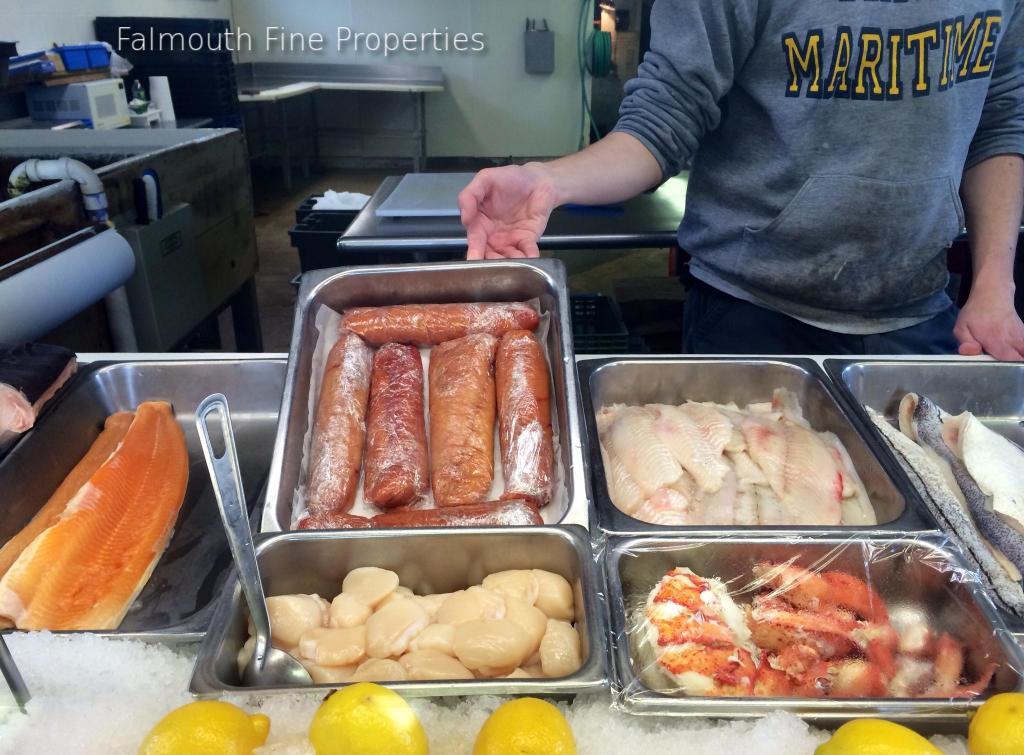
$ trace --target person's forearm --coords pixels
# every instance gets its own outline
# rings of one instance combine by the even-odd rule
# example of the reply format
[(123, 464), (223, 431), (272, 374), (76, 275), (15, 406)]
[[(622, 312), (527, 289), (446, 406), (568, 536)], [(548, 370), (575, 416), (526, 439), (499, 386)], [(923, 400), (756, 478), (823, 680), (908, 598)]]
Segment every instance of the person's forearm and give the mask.
[(548, 162), (531, 164), (540, 167), (550, 179), (558, 204), (574, 203), (583, 204), (611, 204), (629, 199), (662, 182), (662, 171), (656, 159), (640, 141), (626, 133), (614, 132), (580, 152)]
[(988, 295), (1008, 295), (1012, 298), (1014, 290), (1013, 275), (1014, 259), (1024, 207), (1024, 157), (1017, 155), (999, 155), (983, 161), (965, 172), (961, 189), (972, 256), (973, 278), (972, 290)]

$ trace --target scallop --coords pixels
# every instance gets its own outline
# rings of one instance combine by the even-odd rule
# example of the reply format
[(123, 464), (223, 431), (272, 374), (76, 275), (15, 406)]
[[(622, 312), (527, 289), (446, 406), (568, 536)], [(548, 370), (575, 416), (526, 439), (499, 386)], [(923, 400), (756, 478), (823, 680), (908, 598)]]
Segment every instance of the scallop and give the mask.
[(323, 626), (326, 622), (328, 614), (325, 610), (325, 601), (316, 595), (300, 595), (270, 596), (266, 601), (270, 619), (273, 644), (278, 648), (291, 649), (297, 645), (302, 634), (309, 629)]
[(506, 613), (505, 618), (514, 622), (522, 628), (530, 638), (530, 647), (528, 655), (532, 655), (538, 651), (542, 639), (546, 631), (548, 619), (542, 611), (516, 598), (506, 596), (505, 600), (506, 606)]
[(533, 607), (538, 596), (539, 590), (539, 582), (533, 570), (508, 570), (489, 575), (482, 581), (482, 587), (508, 597), (515, 598)]
[(359, 567), (349, 572), (343, 581), (342, 592), (348, 593), (361, 602), (371, 607), (375, 607), (396, 590), (399, 586), (399, 577), (395, 572), (375, 567)]
[(573, 621), (575, 617), (573, 591), (568, 581), (560, 575), (544, 570), (536, 569), (532, 570), (538, 581), (538, 594), (534, 605), (544, 613), (548, 618), (566, 621)]
[(395, 660), (385, 659), (369, 658), (359, 665), (349, 680), (353, 682), (366, 681), (382, 682), (391, 681), (403, 681), (408, 678), (404, 667)]
[(572, 625), (565, 621), (549, 619), (546, 632), (541, 642), (539, 653), (542, 668), (545, 676), (555, 678), (566, 676), (576, 672), (582, 664), (579, 635)]
[(381, 601), (377, 606), (378, 609), (383, 606), (393, 601), (403, 599), (410, 599), (415, 597), (415, 596), (412, 590), (403, 586), (399, 586), (390, 594)]
[(364, 624), (372, 613), (372, 608), (368, 605), (349, 593), (341, 592), (331, 603), (329, 611), (329, 627), (348, 628)]
[(510, 673), (505, 676), (505, 678), (514, 679), (525, 679), (532, 678), (530, 674), (525, 671), (522, 667), (518, 667)]
[(237, 657), (238, 675), (241, 677), (255, 650), (255, 637), (249, 637), (245, 642), (238, 652)]
[(321, 666), (346, 666), (360, 663), (365, 659), (366, 627), (362, 625), (356, 627), (342, 628), (313, 628), (303, 634), (298, 645), (299, 655)]
[(453, 644), (455, 627), (448, 624), (430, 624), (420, 632), (410, 644), (410, 650), (431, 650), (443, 653), (450, 656), (454, 656)]
[(478, 586), (474, 586), (449, 596), (439, 608), (435, 618), (438, 623), (451, 624), (457, 626), (466, 622), (493, 619), (503, 619), (505, 614), (505, 602), (503, 596)]
[(501, 678), (505, 677), (512, 673), (517, 666), (508, 665), (506, 666), (481, 666), (477, 671), (480, 677), (488, 679)]
[(351, 681), (358, 665), (334, 666), (323, 666), (304, 658), (299, 660), (308, 673), (315, 684), (343, 684)]
[(539, 663), (533, 664), (524, 663), (521, 667), (528, 677), (533, 678), (546, 678), (542, 667)]
[(399, 662), (405, 670), (410, 680), (440, 680), (473, 679), (473, 674), (464, 665), (450, 655), (433, 650), (418, 650), (407, 653), (400, 658)]
[(530, 653), (531, 638), (516, 622), (506, 619), (470, 621), (456, 626), (453, 644), (453, 649), (457, 658), (470, 670), (496, 669), (509, 669), (508, 673), (522, 662)]
[(436, 616), (441, 605), (450, 597), (451, 593), (441, 593), (422, 596), (414, 596), (412, 599), (420, 605), (425, 610), (432, 621), (436, 619)]
[(372, 658), (380, 659), (399, 656), (405, 653), (413, 639), (430, 623), (427, 613), (416, 603), (408, 599), (392, 601), (378, 610), (366, 622), (366, 653)]

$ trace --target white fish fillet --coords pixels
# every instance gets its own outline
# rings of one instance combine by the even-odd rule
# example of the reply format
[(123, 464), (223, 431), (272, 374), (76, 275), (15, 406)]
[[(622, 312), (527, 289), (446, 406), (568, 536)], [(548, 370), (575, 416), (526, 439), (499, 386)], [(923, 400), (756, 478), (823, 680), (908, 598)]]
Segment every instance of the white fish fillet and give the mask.
[(740, 483), (752, 486), (757, 485), (767, 485), (768, 481), (763, 471), (755, 464), (746, 451), (740, 451), (727, 453), (727, 456), (732, 464)]
[(630, 476), (648, 496), (661, 488), (670, 486), (678, 480), (683, 470), (672, 454), (656, 435), (653, 428), (654, 420), (652, 413), (642, 407), (625, 407), (616, 413), (609, 426), (606, 436), (609, 452), (618, 458)]
[(774, 390), (771, 406), (773, 410), (780, 412), (784, 418), (807, 429), (811, 429), (810, 425), (805, 418), (801, 407), (797, 395), (791, 391), (781, 388)]
[(693, 402), (687, 402), (679, 407), (680, 411), (687, 416), (695, 423), (708, 445), (720, 454), (731, 441), (734, 429), (732, 422), (712, 405)]
[(788, 515), (797, 518), (792, 523), (831, 525), (840, 524), (842, 511), (840, 504), (843, 485), (843, 474), (835, 458), (824, 442), (815, 432), (785, 420), (778, 422), (769, 422), (759, 418), (747, 418), (741, 426), (751, 457), (766, 475), (770, 485)]
[(877, 515), (847, 450), (838, 437), (830, 432), (823, 432), (818, 434), (834, 453), (842, 467), (844, 483), (842, 493), (842, 525), (877, 525)]
[(737, 477), (735, 471), (729, 470), (723, 481), (722, 485), (716, 492), (705, 494), (695, 502), (695, 519), (704, 525), (730, 525), (736, 523), (739, 492)]
[(633, 513), (633, 517), (643, 522), (665, 526), (689, 526), (700, 523), (695, 520), (694, 512), (688, 500), (677, 491), (670, 488), (664, 488), (657, 491)]
[(644, 407), (616, 405), (600, 408), (595, 414), (611, 501), (627, 514), (644, 521), (671, 525), (840, 524), (875, 524), (875, 516), (868, 495), (839, 439), (828, 433), (817, 433), (806, 422), (796, 394), (779, 388), (770, 402), (755, 403), (741, 410), (735, 403), (688, 402), (681, 405), (651, 404)]
[[(651, 404), (646, 407), (655, 417), (652, 427), (655, 435), (672, 454), (675, 459), (695, 480), (700, 490), (706, 493), (713, 493), (720, 489), (729, 468), (721, 459), (722, 450), (731, 435), (731, 427), (727, 427), (728, 434), (713, 439), (720, 442), (713, 446), (704, 430), (693, 419), (690, 412), (685, 412), (679, 407), (660, 404)], [(713, 433), (715, 428), (709, 428)]]
[(1024, 532), (1024, 454), (1019, 447), (987, 427), (970, 413), (964, 413), (944, 424), (944, 430), (959, 428), (958, 436), (950, 447), (964, 462), (968, 471), (981, 490), (991, 501), (990, 508), (1017, 531)]
[(645, 499), (643, 492), (629, 474), (616, 456), (609, 454), (603, 443), (601, 443), (601, 452), (604, 463), (605, 474), (609, 490), (609, 495), (614, 505), (629, 516), (644, 503)]
[(752, 486), (740, 484), (738, 490), (734, 511), (736, 525), (755, 525), (759, 523), (758, 508), (759, 506), (756, 488)]

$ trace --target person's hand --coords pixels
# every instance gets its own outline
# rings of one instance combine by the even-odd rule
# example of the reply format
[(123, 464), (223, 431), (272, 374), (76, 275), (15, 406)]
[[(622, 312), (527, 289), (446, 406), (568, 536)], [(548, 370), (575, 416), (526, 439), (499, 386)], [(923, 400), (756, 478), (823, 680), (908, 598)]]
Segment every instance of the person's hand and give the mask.
[(953, 333), (960, 343), (959, 351), (961, 355), (975, 356), (984, 353), (1003, 361), (1024, 361), (1024, 326), (1014, 307), (1013, 289), (1004, 287), (1000, 289), (974, 287), (959, 315)]
[(559, 203), (553, 183), (543, 165), (538, 162), (519, 166), (509, 166), (481, 170), (460, 194), (458, 200), (462, 223), (466, 229), (468, 245), (467, 260), (507, 258), (539, 257), (538, 241), (545, 228), (551, 212)]

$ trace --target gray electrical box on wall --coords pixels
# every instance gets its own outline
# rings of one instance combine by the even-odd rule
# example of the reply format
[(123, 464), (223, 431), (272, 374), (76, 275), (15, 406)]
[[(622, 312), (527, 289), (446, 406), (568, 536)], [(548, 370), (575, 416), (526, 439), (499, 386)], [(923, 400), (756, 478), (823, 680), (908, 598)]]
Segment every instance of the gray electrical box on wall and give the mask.
[(543, 19), (543, 28), (536, 29), (536, 20), (527, 19), (524, 35), (525, 71), (530, 74), (551, 74), (554, 70), (554, 34), (548, 27), (547, 20)]
[(126, 286), (139, 349), (143, 351), (165, 351), (173, 347), (201, 322), (204, 316), (204, 280), (195, 242), (192, 209), (188, 204), (180, 204), (168, 209), (162, 217), (148, 224), (119, 226), (118, 230), (130, 243), (136, 258), (136, 271)]

